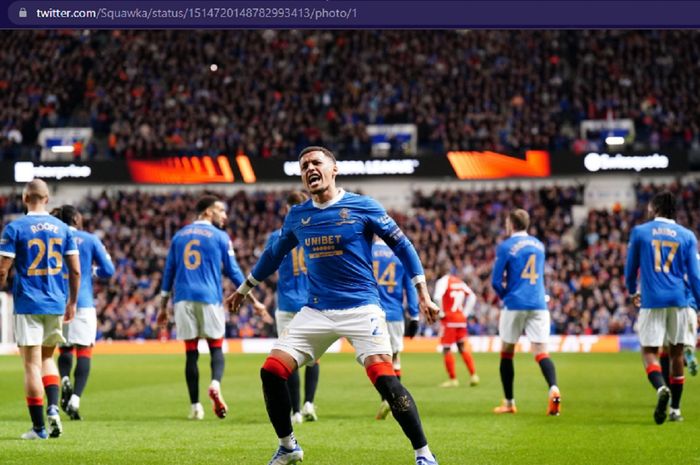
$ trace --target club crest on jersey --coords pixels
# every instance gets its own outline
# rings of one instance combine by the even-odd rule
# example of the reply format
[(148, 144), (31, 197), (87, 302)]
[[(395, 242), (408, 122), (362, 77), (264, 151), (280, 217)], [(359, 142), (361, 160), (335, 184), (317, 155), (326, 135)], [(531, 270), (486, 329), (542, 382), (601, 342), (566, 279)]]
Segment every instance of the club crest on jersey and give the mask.
[(339, 213), (339, 215), (341, 219), (341, 221), (337, 222), (336, 225), (349, 224), (353, 224), (357, 221), (355, 220), (350, 220), (350, 213), (348, 208), (342, 208)]
[(308, 225), (310, 223), (311, 217), (306, 217), (308, 218), (302, 218), (301, 220), (301, 224), (305, 226), (306, 225)]

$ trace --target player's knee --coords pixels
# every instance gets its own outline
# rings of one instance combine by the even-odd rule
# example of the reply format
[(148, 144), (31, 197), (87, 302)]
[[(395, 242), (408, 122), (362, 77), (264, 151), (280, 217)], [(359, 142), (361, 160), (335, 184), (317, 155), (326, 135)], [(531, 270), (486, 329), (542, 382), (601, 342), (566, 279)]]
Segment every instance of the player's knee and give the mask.
[(383, 362), (374, 363), (366, 367), (366, 371), (367, 375), (372, 383), (376, 386), (379, 379), (385, 377), (393, 377), (395, 380), (395, 374), (393, 366), (391, 362), (381, 361)]
[(77, 348), (77, 357), (80, 358), (91, 358), (92, 356), (92, 347), (86, 346), (82, 347), (82, 346)]
[(223, 344), (223, 338), (212, 339), (208, 338), (207, 341), (209, 349), (218, 349), (222, 348)]
[(59, 347), (59, 351), (60, 355), (71, 355), (73, 351), (74, 346), (66, 346), (64, 347)]
[(198, 350), (198, 339), (192, 339), (190, 340), (185, 340), (185, 348), (186, 352), (197, 352)]
[(261, 379), (263, 383), (277, 379), (288, 380), (293, 371), (281, 360), (272, 356), (268, 356), (261, 369)]

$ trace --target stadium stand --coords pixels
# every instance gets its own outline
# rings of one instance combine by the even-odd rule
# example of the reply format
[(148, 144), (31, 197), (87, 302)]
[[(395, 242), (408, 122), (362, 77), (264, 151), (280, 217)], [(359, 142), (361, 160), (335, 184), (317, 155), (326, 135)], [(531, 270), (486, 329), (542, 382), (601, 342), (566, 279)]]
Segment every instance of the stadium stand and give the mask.
[(294, 158), (302, 146), (323, 144), (343, 157), (369, 154), (368, 124), (411, 123), (417, 125), (420, 154), (441, 154), (449, 150), (521, 151), (525, 149), (574, 150), (580, 145), (578, 126), (583, 119), (628, 118), (634, 121), (637, 149), (692, 149), (700, 147), (700, 106), (696, 90), (700, 85), (700, 32), (691, 30), (619, 31), (298, 31), (5, 31), (0, 34), (0, 160), (37, 157), (37, 131), (46, 127), (78, 126), (91, 127), (96, 137), (82, 150), (88, 158), (137, 158), (179, 154), (245, 153), (254, 157)]

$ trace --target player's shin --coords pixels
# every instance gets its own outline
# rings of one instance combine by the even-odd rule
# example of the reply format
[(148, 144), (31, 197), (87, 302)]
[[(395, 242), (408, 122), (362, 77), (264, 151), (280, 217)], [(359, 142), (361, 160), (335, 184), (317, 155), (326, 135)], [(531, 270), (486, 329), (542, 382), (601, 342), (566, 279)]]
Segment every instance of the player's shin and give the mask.
[(371, 365), (366, 368), (368, 376), (377, 390), (389, 403), (393, 415), (412, 444), (414, 450), (423, 448), (428, 445), (424, 434), (417, 407), (411, 395), (395, 376), (392, 364), (388, 362), (380, 362)]
[(32, 421), (33, 427), (36, 431), (42, 430), (45, 426), (43, 414), (43, 397), (26, 397), (26, 400), (30, 416)]
[(671, 401), (671, 409), (680, 409), (680, 403), (683, 391), (684, 383), (685, 379), (683, 375), (679, 376), (672, 376), (670, 379)]
[(300, 379), (298, 371), (294, 371), (296, 372), (291, 373), (287, 381), (287, 383), (290, 395), (291, 405), (291, 412), (294, 413), (300, 412), (301, 408), (300, 403)]
[(670, 385), (670, 358), (668, 352), (662, 351), (659, 355), (659, 360), (661, 368), (664, 381), (666, 385)]
[(292, 425), (290, 416), (291, 404), (287, 382), (292, 372), (282, 361), (275, 357), (269, 356), (265, 361), (260, 372), (263, 390), (264, 398), (268, 415), (278, 437), (281, 441), (286, 440), (282, 445), (291, 450), (294, 446), (294, 440), (292, 434)]
[(665, 385), (660, 365), (654, 363), (650, 363), (652, 364), (647, 365), (646, 370), (647, 376), (649, 381), (656, 390)]
[(59, 375), (47, 375), (42, 377), (42, 381), (46, 395), (47, 399), (47, 408), (58, 407), (59, 395)]
[(513, 392), (514, 371), (513, 356), (515, 354), (508, 352), (501, 352), (500, 365), (499, 370), (504, 392), (504, 396), (506, 400), (510, 400), (514, 399)]
[(81, 397), (84, 390), (90, 373), (92, 353), (92, 347), (79, 347), (77, 350), (77, 360), (74, 375), (74, 380), (75, 384), (74, 389), (74, 396)]
[(211, 379), (216, 381), (221, 382), (224, 373), (225, 361), (222, 347), (223, 343), (223, 339), (207, 339), (210, 353), (210, 357)]
[(308, 366), (305, 370), (305, 382), (304, 389), (305, 393), (304, 398), (305, 403), (308, 402), (313, 403), (319, 380), (320, 372), (320, 366), (318, 362), (311, 366)]
[(444, 352), (443, 357), (446, 370), (450, 379), (456, 379), (455, 360), (451, 350), (449, 350)]
[(550, 358), (548, 353), (539, 353), (535, 358), (536, 362), (540, 365), (541, 371), (549, 387), (555, 386), (557, 385), (556, 372), (554, 364)]
[(186, 351), (186, 361), (185, 374), (190, 400), (191, 404), (195, 404), (199, 402), (199, 375), (197, 361), (198, 363), (199, 353), (197, 349), (197, 339), (193, 340), (189, 340), (185, 341)]
[(73, 346), (69, 346), (65, 347), (59, 347), (59, 356), (57, 362), (59, 373), (61, 378), (70, 377), (70, 372), (72, 367), (73, 359)]

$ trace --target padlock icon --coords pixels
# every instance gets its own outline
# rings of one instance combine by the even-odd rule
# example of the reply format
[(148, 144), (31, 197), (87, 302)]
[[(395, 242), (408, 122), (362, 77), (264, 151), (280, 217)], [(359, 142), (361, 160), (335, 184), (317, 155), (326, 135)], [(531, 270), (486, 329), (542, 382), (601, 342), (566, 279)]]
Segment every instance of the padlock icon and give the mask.
[(23, 7), (19, 9), (18, 16), (21, 18), (26, 18), (27, 16), (27, 12), (26, 8)]

